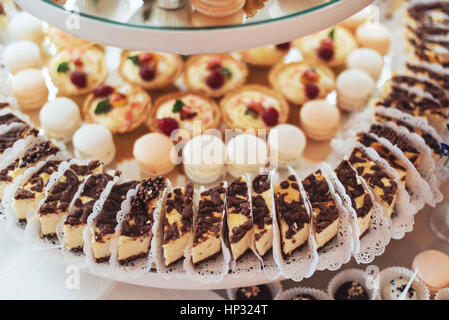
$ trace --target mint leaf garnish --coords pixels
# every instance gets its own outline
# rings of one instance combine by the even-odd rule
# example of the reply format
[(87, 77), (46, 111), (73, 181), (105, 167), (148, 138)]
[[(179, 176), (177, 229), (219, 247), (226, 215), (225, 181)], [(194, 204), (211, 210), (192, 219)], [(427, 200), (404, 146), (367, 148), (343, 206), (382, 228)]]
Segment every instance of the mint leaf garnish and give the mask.
[(176, 100), (175, 104), (173, 106), (172, 111), (173, 113), (177, 113), (181, 111), (183, 106), (186, 105), (180, 100)]
[(232, 72), (227, 68), (222, 68), (221, 71), (229, 80), (232, 76)]
[(59, 64), (56, 71), (59, 73), (64, 73), (68, 71), (69, 71), (70, 67), (69, 69), (69, 63), (67, 62), (63, 62)]
[(134, 65), (139, 66), (140, 66), (139, 59), (138, 60), (138, 55), (133, 55), (135, 56), (130, 56), (126, 58), (130, 60), (131, 60)]
[(108, 113), (111, 108), (111, 106), (109, 102), (109, 98), (106, 98), (98, 103), (95, 109), (95, 114), (101, 114)]

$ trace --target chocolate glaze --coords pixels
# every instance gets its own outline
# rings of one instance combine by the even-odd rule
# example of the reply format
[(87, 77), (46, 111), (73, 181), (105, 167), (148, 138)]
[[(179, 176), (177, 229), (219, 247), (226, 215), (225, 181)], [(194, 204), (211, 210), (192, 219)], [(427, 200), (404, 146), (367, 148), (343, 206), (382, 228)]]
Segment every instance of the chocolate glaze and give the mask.
[(412, 6), (408, 9), (408, 13), (410, 17), (414, 20), (418, 22), (426, 21), (427, 14), (431, 11), (441, 11), (448, 15), (449, 15), (449, 3), (441, 2), (435, 2), (431, 3), (419, 3)]
[(415, 64), (407, 63), (407, 69), (414, 73), (418, 74), (422, 74), (426, 75), (430, 78), (435, 81), (444, 88), (444, 89), (449, 90), (449, 74), (440, 73), (433, 70), (425, 66)]
[(22, 126), (14, 127), (5, 133), (1, 135), (0, 136), (0, 153), (2, 153), (7, 149), (13, 146), (16, 141), (32, 135), (37, 137), (38, 133), (38, 131), (26, 125)]
[(1, 115), (0, 118), (0, 125), (7, 125), (13, 123), (20, 123), (25, 124), (25, 122), (13, 114), (11, 113), (6, 113), (8, 114)]
[(418, 86), (424, 86), (423, 90), (428, 93), (433, 97), (440, 102), (441, 106), (445, 107), (449, 107), (449, 100), (445, 90), (440, 86), (430, 81), (425, 80), (417, 78), (413, 76), (401, 75), (397, 75), (392, 78), (392, 82), (397, 85), (404, 84), (411, 87)]

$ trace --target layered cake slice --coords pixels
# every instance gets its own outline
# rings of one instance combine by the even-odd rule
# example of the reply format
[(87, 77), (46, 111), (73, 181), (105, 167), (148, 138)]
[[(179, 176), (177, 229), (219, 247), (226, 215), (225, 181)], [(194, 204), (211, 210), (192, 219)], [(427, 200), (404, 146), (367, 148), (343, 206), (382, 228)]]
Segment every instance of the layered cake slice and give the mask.
[(317, 249), (324, 247), (329, 242), (337, 235), (340, 221), (339, 213), (327, 182), (322, 174), (321, 170), (318, 171), (310, 175), (303, 180), (303, 185), (312, 207), (313, 231), (317, 245)]
[(393, 213), (397, 197), (397, 191), (398, 187), (397, 183), (393, 180), (383, 171), (381, 167), (374, 163), (362, 149), (355, 147), (349, 158), (349, 162), (353, 168), (357, 171), (357, 174), (365, 180), (370, 188), (372, 189), (376, 198), (384, 208), (384, 214), (390, 218)]
[(273, 214), (272, 210), (273, 206), (272, 199), (272, 192), (270, 186), (270, 180), (268, 175), (259, 175), (252, 181), (252, 203), (253, 213), (254, 229), (255, 247), (258, 254), (262, 257), (272, 248), (273, 238)]
[(248, 188), (248, 183), (245, 176), (241, 176), (232, 182), (227, 189), (226, 199), (228, 219), (228, 228), (231, 251), (234, 259), (236, 260), (249, 250), (253, 235), (253, 223), (251, 215), (251, 211)]
[(281, 236), (282, 250), (284, 256), (288, 257), (296, 250), (306, 243), (308, 239), (310, 228), (309, 214), (305, 206), (304, 200), (301, 195), (298, 182), (294, 175), (290, 175), (286, 180), (282, 181), (279, 185), (275, 186), (275, 196), (276, 212), (279, 223)]
[(14, 143), (17, 141), (31, 136), (36, 137), (38, 136), (38, 131), (35, 129), (27, 125), (19, 125), (11, 128), (0, 136), (0, 156), (4, 154), (7, 149), (13, 147)]
[(366, 232), (370, 226), (372, 216), (374, 209), (371, 198), (365, 189), (356, 173), (347, 160), (342, 160), (335, 170), (337, 177), (345, 189), (346, 193), (351, 200), (351, 205), (357, 215), (357, 222), (360, 232), (360, 239)]
[(63, 228), (64, 232), (64, 245), (67, 250), (78, 251), (82, 250), (84, 245), (83, 232), (87, 224), (88, 217), (92, 214), (94, 205), (99, 198), (109, 182), (113, 180), (113, 176), (109, 174), (100, 174), (102, 173), (90, 176), (85, 183), (81, 192), (75, 201), (73, 206), (65, 220)]
[(14, 123), (26, 124), (23, 120), (18, 117), (11, 112), (6, 112), (8, 113), (1, 114), (0, 117), (0, 125), (6, 125)]
[(45, 197), (45, 188), (52, 174), (54, 174), (58, 169), (62, 161), (58, 160), (49, 160), (39, 170), (34, 173), (16, 190), (12, 204), (14, 211), (19, 222), (25, 222), (28, 214), (37, 210), (40, 202)]
[(391, 151), (376, 139), (369, 134), (365, 132), (359, 132), (356, 138), (362, 145), (373, 148), (379, 155), (381, 157), (386, 160), (391, 167), (398, 173), (400, 183), (402, 184), (404, 188), (406, 187), (407, 175), (407, 169), (406, 165), (393, 154), (392, 155)]
[(168, 194), (165, 206), (166, 210), (163, 229), (163, 245), (162, 245), (165, 261), (165, 265), (168, 266), (176, 262), (184, 257), (184, 251), (192, 239), (193, 233), (193, 211), (194, 207), (193, 203), (194, 191), (194, 187), (191, 183), (182, 188), (177, 188)]
[(131, 206), (130, 210), (126, 215), (122, 224), (119, 235), (118, 248), (118, 261), (122, 264), (147, 256), (149, 252), (151, 240), (153, 235), (152, 228), (154, 221), (154, 213), (166, 188), (166, 182), (164, 178), (160, 177), (156, 177), (141, 181), (136, 195), (131, 200)]
[(80, 186), (86, 177), (91, 174), (101, 173), (103, 169), (101, 162), (97, 161), (92, 161), (85, 165), (72, 164), (59, 179), (50, 189), (44, 202), (39, 208), (38, 215), (41, 226), (41, 235), (44, 237), (51, 237), (56, 235), (56, 229), (57, 225), (68, 211), (71, 203)]
[(90, 231), (92, 235), (91, 244), (95, 262), (100, 263), (109, 260), (111, 253), (110, 248), (111, 242), (114, 237), (117, 224), (117, 214), (121, 209), (121, 204), (126, 198), (128, 191), (135, 188), (139, 182), (136, 181), (130, 181), (123, 183), (114, 185), (105, 201), (101, 210), (94, 219)]
[(0, 171), (0, 198), (2, 198), (5, 187), (12, 183), (16, 177), (22, 175), (25, 171), (27, 169), (46, 159), (48, 157), (55, 154), (59, 151), (59, 148), (49, 141), (47, 139), (46, 141), (42, 141), (34, 145), (27, 149), (27, 150), (4, 169)]
[(223, 224), (223, 213), (226, 190), (222, 182), (220, 185), (205, 191), (200, 194), (200, 200), (194, 228), (194, 235), (192, 251), (192, 261), (194, 265), (196, 265), (219, 254), (222, 250), (221, 243), (221, 239)]
[(412, 62), (412, 63), (406, 63), (407, 71), (414, 75), (425, 76), (429, 78), (430, 80), (444, 88), (445, 90), (449, 90), (449, 68), (445, 68), (437, 64), (424, 63), (420, 63)]

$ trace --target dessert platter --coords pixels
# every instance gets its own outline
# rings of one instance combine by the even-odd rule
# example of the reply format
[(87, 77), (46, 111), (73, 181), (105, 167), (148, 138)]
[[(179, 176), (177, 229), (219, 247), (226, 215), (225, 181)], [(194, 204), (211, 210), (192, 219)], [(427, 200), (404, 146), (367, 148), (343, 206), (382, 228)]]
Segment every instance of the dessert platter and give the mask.
[(15, 239), (26, 242), (58, 261), (75, 265), (98, 276), (152, 287), (212, 289), (248, 286), (284, 279), (300, 280), (311, 277), (321, 270), (337, 270), (352, 259), (366, 264), (385, 251), (391, 239), (400, 239), (413, 230), (414, 216), (426, 205), (434, 206), (445, 198), (439, 189), (449, 174), (440, 146), (448, 142), (447, 125), (449, 119), (447, 29), (442, 21), (449, 21), (449, 1), (420, 1), (412, 0), (395, 7), (383, 0), (377, 3), (388, 18), (373, 22), (372, 7), (320, 32), (282, 44), (226, 53), (183, 56), (173, 54), (112, 48), (75, 37), (42, 22), (5, 0), (0, 16), (7, 34), (2, 51), (0, 129), (0, 193), (3, 228)]

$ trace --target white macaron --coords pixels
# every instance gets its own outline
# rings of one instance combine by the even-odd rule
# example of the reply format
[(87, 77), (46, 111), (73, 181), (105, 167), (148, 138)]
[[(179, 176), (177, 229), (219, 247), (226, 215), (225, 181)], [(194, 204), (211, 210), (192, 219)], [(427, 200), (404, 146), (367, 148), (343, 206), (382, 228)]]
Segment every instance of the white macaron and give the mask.
[(356, 33), (356, 38), (358, 42), (361, 47), (366, 47), (371, 48), (377, 51), (382, 55), (386, 55), (389, 51), (390, 47), (391, 37), (390, 31), (383, 25), (379, 23), (364, 23), (357, 28)]
[(111, 132), (104, 126), (97, 124), (85, 124), (74, 133), (73, 140), (74, 152), (76, 157), (82, 159), (97, 160), (102, 161), (106, 165), (110, 164), (115, 159), (116, 150)]
[(369, 100), (373, 95), (375, 88), (375, 83), (369, 74), (362, 70), (356, 69), (347, 69), (338, 76), (336, 83), (337, 93), (337, 103), (339, 108), (349, 112), (361, 110), (367, 106)]
[(283, 168), (289, 165), (293, 166), (298, 163), (306, 145), (306, 138), (303, 132), (296, 126), (289, 124), (281, 124), (271, 129), (268, 138), (268, 143), (270, 155), (270, 164)]
[(81, 117), (78, 105), (71, 99), (64, 97), (59, 97), (46, 103), (41, 110), (39, 116), (42, 128), (48, 137), (62, 140), (65, 142), (69, 142), (75, 132), (81, 125)]
[(6, 47), (3, 53), (3, 57), (6, 65), (11, 73), (14, 74), (24, 69), (35, 68), (40, 68), (42, 65), (42, 59), (40, 50), (38, 46), (33, 42), (26, 40), (20, 40), (12, 43)]
[(249, 134), (240, 134), (230, 140), (227, 145), (228, 167), (227, 166), (228, 171), (232, 176), (237, 177), (247, 173), (254, 174), (258, 174), (260, 169), (264, 167), (268, 162), (268, 155), (266, 142), (257, 136)]
[(384, 60), (382, 56), (376, 50), (369, 48), (360, 48), (351, 52), (347, 59), (346, 65), (350, 69), (359, 69), (364, 71), (368, 73), (372, 77), (374, 81), (377, 81), (382, 71), (384, 64)]
[(37, 109), (43, 106), (48, 98), (49, 91), (46, 85), (45, 79), (41, 70), (39, 69), (24, 69), (13, 76), (11, 83), (11, 89), (21, 109), (26, 110), (30, 110)]
[(39, 42), (43, 40), (43, 34), (42, 21), (36, 18), (30, 14), (26, 12), (21, 12), (11, 17), (9, 28), (9, 32), (11, 36), (14, 40), (27, 40), (35, 42)]

